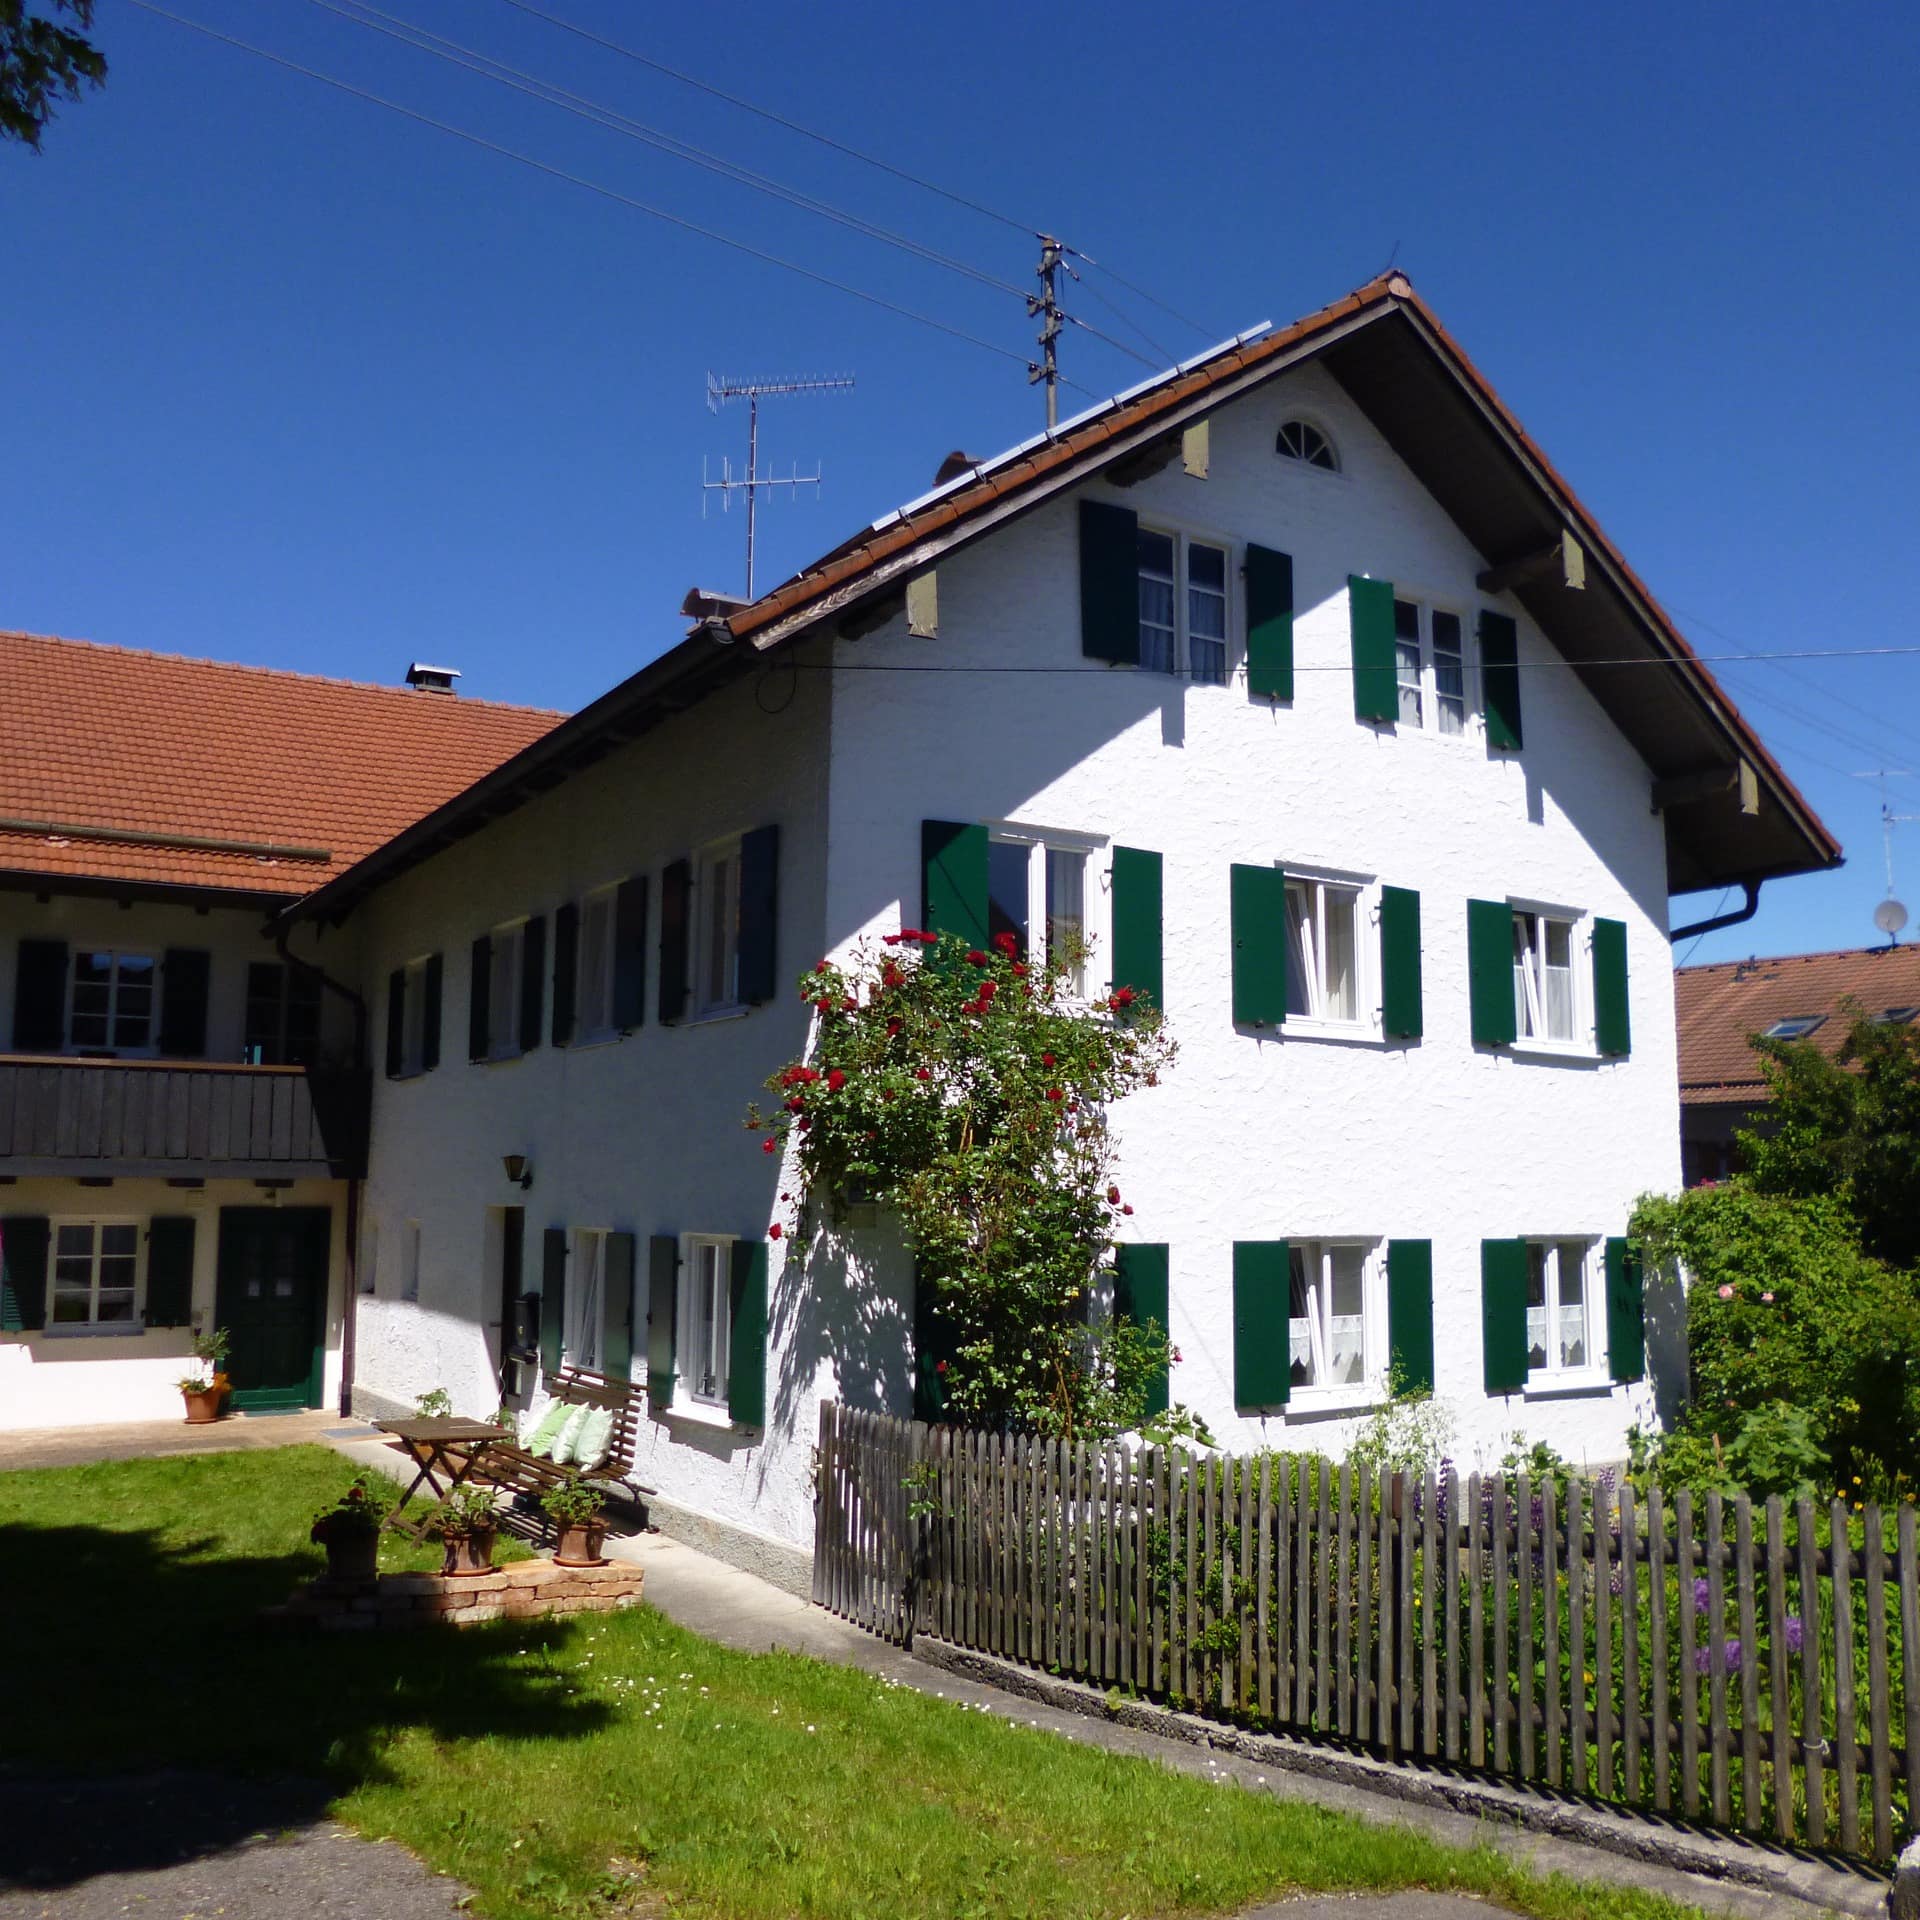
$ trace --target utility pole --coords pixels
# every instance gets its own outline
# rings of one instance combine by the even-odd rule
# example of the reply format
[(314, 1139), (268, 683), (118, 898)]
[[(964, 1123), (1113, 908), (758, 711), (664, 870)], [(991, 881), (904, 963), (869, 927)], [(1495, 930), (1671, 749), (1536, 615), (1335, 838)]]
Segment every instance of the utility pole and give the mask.
[(710, 373), (707, 382), (707, 405), (715, 414), (727, 402), (743, 398), (749, 402), (749, 434), (748, 457), (743, 477), (733, 476), (729, 460), (723, 459), (723, 474), (719, 482), (710, 479), (703, 463), (703, 517), (706, 492), (719, 492), (723, 510), (729, 509), (732, 493), (744, 492), (746, 500), (746, 598), (753, 599), (758, 492), (768, 488), (796, 488), (821, 484), (821, 469), (802, 477), (795, 468), (789, 476), (761, 475), (757, 460), (758, 410), (760, 397), (852, 389), (855, 383), (852, 375), (781, 381), (734, 381)]
[(1037, 274), (1043, 290), (1041, 294), (1026, 296), (1029, 317), (1040, 317), (1042, 322), (1038, 336), (1041, 360), (1029, 363), (1029, 384), (1044, 383), (1047, 425), (1050, 430), (1057, 425), (1057, 391), (1058, 377), (1057, 344), (1062, 318), (1057, 296), (1063, 250), (1060, 242), (1052, 236), (1040, 234), (1041, 256)]

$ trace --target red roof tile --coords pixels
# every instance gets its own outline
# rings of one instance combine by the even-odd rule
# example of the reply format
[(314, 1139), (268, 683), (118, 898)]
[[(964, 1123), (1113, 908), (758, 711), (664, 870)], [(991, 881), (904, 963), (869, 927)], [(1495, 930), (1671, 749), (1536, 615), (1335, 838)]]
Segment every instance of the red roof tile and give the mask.
[[(297, 895), (314, 889), (551, 729), (564, 716), (542, 710), (15, 632), (0, 632), (0, 685), (5, 686), (9, 747), (0, 758), (0, 870)], [(245, 848), (154, 845), (153, 835), (245, 844)], [(110, 830), (107, 838), (59, 832), (69, 827)]]
[(1681, 1098), (1684, 1104), (1749, 1101), (1766, 1098), (1765, 1085), (1748, 1037), (1788, 1018), (1823, 1016), (1825, 1023), (1808, 1036), (1829, 1058), (1837, 1055), (1845, 1040), (1850, 1022), (1840, 1009), (1850, 999), (1871, 1016), (1897, 1007), (1920, 1008), (1920, 946), (1908, 945), (1837, 951), (1678, 968), (1675, 977)]

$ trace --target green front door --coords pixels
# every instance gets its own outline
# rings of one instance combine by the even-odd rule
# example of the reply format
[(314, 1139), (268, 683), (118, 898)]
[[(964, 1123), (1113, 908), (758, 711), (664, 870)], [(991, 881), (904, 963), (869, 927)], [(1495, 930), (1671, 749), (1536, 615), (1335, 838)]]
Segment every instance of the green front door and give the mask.
[(232, 1385), (231, 1405), (239, 1411), (280, 1411), (320, 1406), (332, 1211), (324, 1207), (249, 1207), (221, 1209), (216, 1324), (230, 1332), (231, 1344), (226, 1366)]

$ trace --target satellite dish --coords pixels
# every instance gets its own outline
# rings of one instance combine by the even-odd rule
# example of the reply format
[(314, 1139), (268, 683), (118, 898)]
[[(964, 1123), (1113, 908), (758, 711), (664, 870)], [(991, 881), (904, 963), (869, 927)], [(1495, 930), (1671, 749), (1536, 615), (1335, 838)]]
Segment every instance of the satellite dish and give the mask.
[(1897, 937), (1907, 924), (1909, 917), (1908, 910), (1901, 901), (1890, 896), (1875, 907), (1873, 918), (1876, 928), (1891, 939)]

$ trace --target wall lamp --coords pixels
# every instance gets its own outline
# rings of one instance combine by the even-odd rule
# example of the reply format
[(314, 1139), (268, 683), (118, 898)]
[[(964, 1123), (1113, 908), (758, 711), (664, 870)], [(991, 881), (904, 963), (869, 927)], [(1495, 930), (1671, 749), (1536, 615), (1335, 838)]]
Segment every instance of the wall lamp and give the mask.
[(503, 1156), (502, 1164), (507, 1180), (518, 1184), (523, 1190), (530, 1189), (533, 1182), (532, 1168), (527, 1156), (519, 1153), (510, 1153)]

